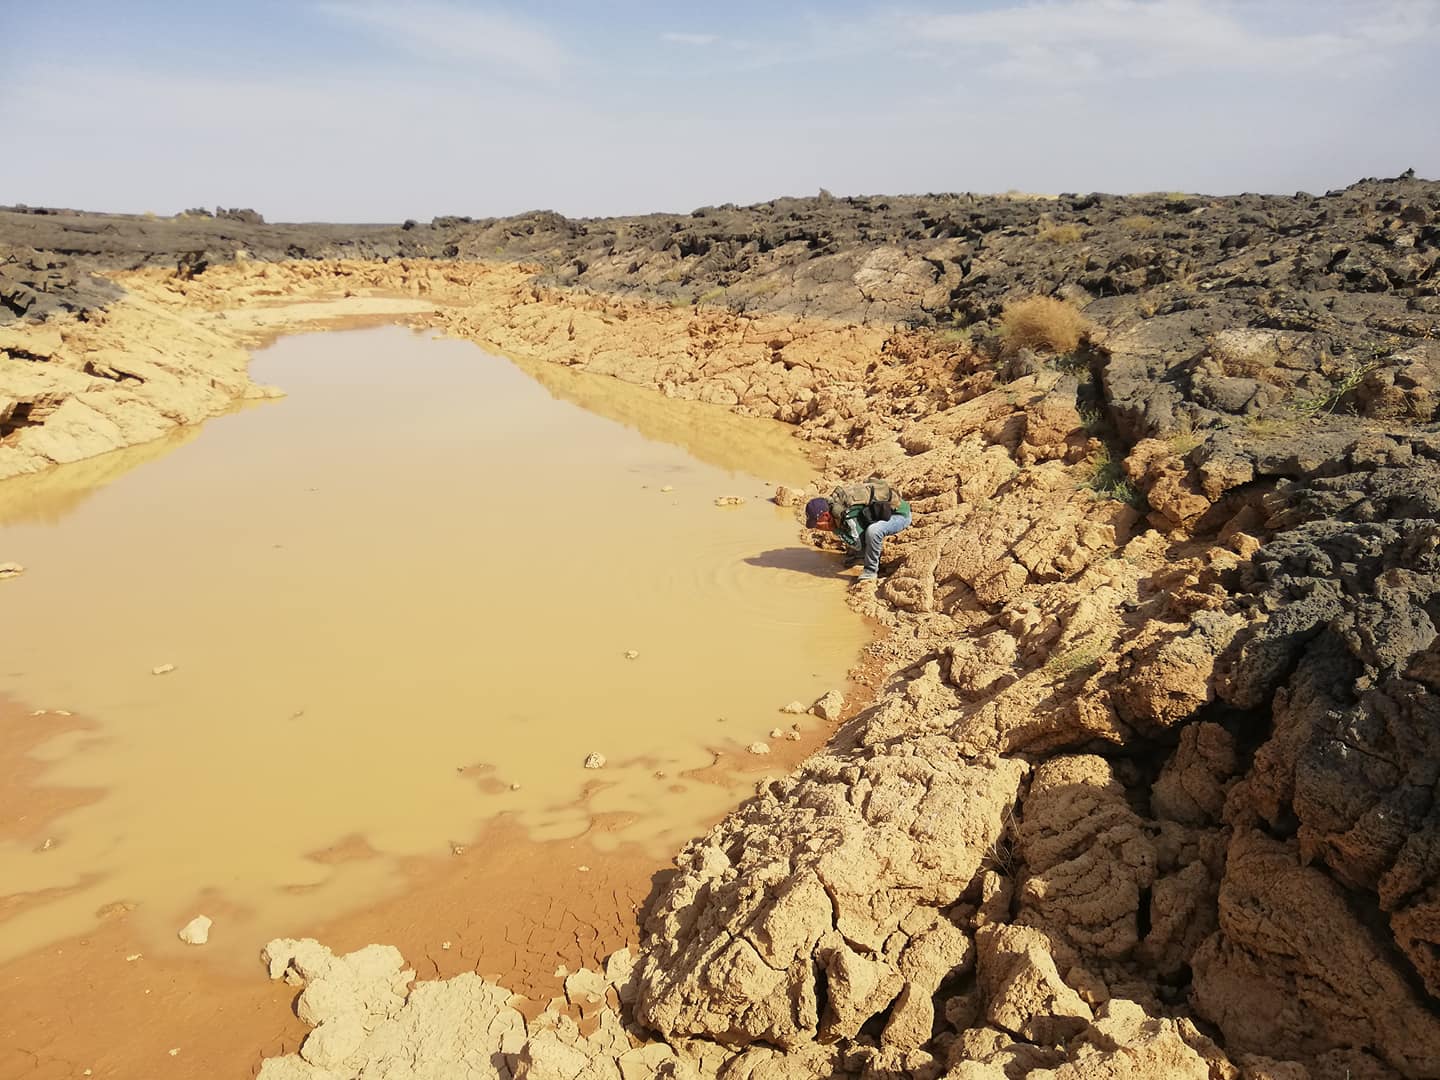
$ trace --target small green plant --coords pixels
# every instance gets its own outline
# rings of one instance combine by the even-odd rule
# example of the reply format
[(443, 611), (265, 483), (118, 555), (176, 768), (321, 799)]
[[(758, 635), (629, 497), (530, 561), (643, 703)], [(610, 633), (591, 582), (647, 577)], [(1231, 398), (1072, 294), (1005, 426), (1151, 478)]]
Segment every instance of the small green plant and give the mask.
[(1103, 446), (1088, 458), (1090, 472), (1084, 484), (1101, 497), (1113, 499), (1138, 508), (1143, 505), (1143, 497), (1125, 476), (1121, 464), (1114, 459), (1108, 446)]
[(1094, 667), (1108, 650), (1105, 642), (1096, 637), (1063, 652), (1055, 654), (1048, 658), (1045, 664), (1045, 670), (1052, 675), (1068, 678)]
[(1333, 413), (1340, 400), (1351, 391), (1358, 387), (1367, 375), (1378, 367), (1378, 363), (1372, 362), (1363, 364), (1355, 363), (1330, 378), (1330, 386), (1313, 396), (1295, 402), (1295, 409), (1302, 414), (1312, 416), (1322, 412)]
[(1167, 442), (1172, 452), (1179, 456), (1187, 454), (1202, 444), (1205, 440), (1203, 436), (1194, 430), (1193, 423), (1188, 415), (1182, 415), (1177, 424), (1176, 430), (1168, 436)]
[(1167, 442), (1172, 452), (1179, 456), (1187, 454), (1201, 445), (1204, 441), (1203, 437), (1191, 430), (1190, 432), (1178, 432), (1168, 437)]
[(1097, 409), (1091, 406), (1082, 406), (1077, 409), (1083, 430), (1092, 435), (1096, 435), (1103, 429), (1105, 422), (1103, 414)]
[(1057, 370), (1067, 374), (1080, 375), (1088, 375), (1089, 367), (1087, 359), (1080, 352), (1071, 352), (1051, 358), (1050, 365)]

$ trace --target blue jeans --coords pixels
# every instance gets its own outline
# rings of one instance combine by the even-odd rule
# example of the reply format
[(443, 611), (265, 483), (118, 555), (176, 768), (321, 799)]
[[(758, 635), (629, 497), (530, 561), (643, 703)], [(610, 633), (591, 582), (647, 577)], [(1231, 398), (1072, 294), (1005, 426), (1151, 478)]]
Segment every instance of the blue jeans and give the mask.
[(908, 515), (895, 514), (886, 521), (873, 523), (865, 528), (861, 543), (864, 571), (874, 574), (878, 572), (885, 537), (896, 534), (910, 525), (912, 520)]

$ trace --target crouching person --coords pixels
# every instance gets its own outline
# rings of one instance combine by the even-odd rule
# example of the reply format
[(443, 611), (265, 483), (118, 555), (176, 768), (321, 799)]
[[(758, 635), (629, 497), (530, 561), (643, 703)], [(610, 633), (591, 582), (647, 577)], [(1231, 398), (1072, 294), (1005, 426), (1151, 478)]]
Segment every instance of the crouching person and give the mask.
[(847, 550), (845, 565), (864, 564), (858, 581), (875, 581), (878, 577), (884, 539), (905, 529), (912, 521), (910, 505), (890, 482), (875, 478), (862, 482), (839, 486), (829, 499), (815, 498), (806, 503), (806, 524), (808, 528), (834, 532), (843, 542)]

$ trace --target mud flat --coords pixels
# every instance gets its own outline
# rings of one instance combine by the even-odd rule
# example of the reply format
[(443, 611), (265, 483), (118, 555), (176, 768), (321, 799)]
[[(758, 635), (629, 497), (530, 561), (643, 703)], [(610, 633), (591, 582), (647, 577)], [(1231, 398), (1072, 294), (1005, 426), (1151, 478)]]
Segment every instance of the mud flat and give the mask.
[[(313, 945), (276, 942), (273, 971), (298, 986), (309, 1035), (299, 1056), (267, 1061), (266, 1077), (352, 1076), (397, 1062), (501, 1076), (1000, 1076), (1425, 1077), (1440, 1075), (1436, 665), (1440, 470), (1440, 187), (1405, 174), (1315, 196), (1066, 196), (1042, 202), (969, 196), (794, 201), (613, 221), (447, 219), (396, 231), (129, 225), (56, 215), (5, 225), (23, 250), (6, 265), (14, 311), (69, 312), (5, 338), (11, 416), (0, 466), (37, 469), (101, 430), (118, 446), (166, 411), (164, 372), (84, 364), (128, 319), (174, 320), (181, 344), (166, 361), (180, 386), (211, 367), (226, 381), (229, 353), (291, 301), (430, 304), (412, 317), (526, 362), (554, 363), (788, 423), (826, 452), (825, 477), (880, 471), (902, 485), (919, 517), (894, 543), (888, 580), (850, 603), (888, 628), (869, 656), (883, 675), (876, 697), (822, 749), (681, 850), (675, 874), (644, 908), (640, 948), (570, 982), (560, 1003), (537, 1015), (478, 974), (410, 984), (406, 956), (373, 949), (341, 961)], [(118, 304), (68, 279), (87, 267), (114, 274), (129, 292)], [(215, 263), (196, 277), (181, 240), (209, 249)], [(79, 395), (112, 429), (65, 405)], [(238, 379), (219, 398), (252, 392)]]

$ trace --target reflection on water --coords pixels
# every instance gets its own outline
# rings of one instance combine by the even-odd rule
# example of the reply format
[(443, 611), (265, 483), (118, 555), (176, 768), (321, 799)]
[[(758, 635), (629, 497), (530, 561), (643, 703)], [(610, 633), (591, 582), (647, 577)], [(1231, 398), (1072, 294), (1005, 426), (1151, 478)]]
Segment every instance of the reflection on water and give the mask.
[(202, 429), (197, 426), (182, 426), (153, 441), (104, 454), (50, 470), (6, 480), (0, 488), (0, 526), (26, 522), (57, 523), (98, 490), (134, 469), (157, 459), (194, 439)]
[[(321, 915), (359, 906), (393, 886), (396, 856), (445, 852), (503, 813), (545, 839), (583, 833), (593, 812), (627, 815), (611, 842), (638, 841), (663, 856), (749, 789), (685, 776), (769, 732), (779, 705), (838, 685), (865, 635), (825, 557), (797, 548), (794, 517), (764, 502), (762, 480), (803, 483), (810, 469), (782, 428), (701, 406), (680, 407), (644, 391), (566, 371), (538, 383), (465, 342), (435, 342), (392, 329), (286, 339), (255, 359), (256, 379), (281, 385), (290, 397), (223, 417), (163, 442), (0, 489), (0, 551), (29, 569), (0, 587), (7, 633), (0, 692), (43, 708), (74, 710), (97, 723), (39, 746), (47, 784), (103, 789), (104, 796), (59, 818), (49, 850), (0, 842), (0, 878), (8, 895), (67, 889), (0, 922), (0, 957), (85, 929), (104, 903), (132, 901), (159, 941), (169, 939), (202, 895), (218, 925), (210, 950), (246, 955), (271, 933), (301, 933)], [(360, 837), (381, 857), (335, 861), (310, 857), (347, 837)], [(748, 495), (745, 507), (716, 509), (715, 497)], [(603, 771), (582, 769), (591, 750), (609, 758)], [(748, 460), (764, 477), (732, 471)]]

